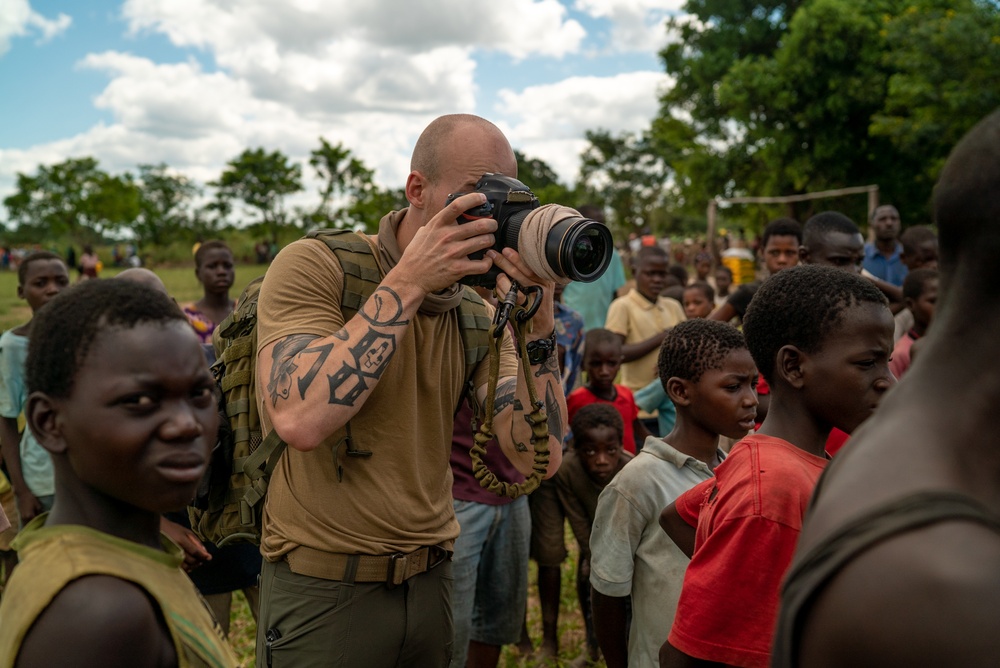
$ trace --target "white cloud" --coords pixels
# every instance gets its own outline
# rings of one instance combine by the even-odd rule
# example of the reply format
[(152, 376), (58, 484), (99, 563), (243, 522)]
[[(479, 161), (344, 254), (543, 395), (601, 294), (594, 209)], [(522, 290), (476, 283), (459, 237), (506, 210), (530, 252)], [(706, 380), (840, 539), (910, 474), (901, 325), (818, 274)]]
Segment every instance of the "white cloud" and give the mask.
[(0, 56), (9, 51), (12, 38), (25, 36), (33, 32), (40, 33), (37, 43), (44, 43), (68, 29), (72, 22), (71, 17), (61, 12), (55, 19), (46, 18), (32, 9), (28, 0), (4, 0), (0, 5)]
[(665, 24), (668, 18), (681, 12), (684, 0), (575, 0), (574, 8), (596, 18), (607, 19), (611, 25), (611, 31), (608, 37), (608, 49), (617, 52), (656, 52), (665, 46), (668, 40), (668, 34)]
[(638, 71), (607, 77), (575, 77), (549, 85), (529, 87), (520, 92), (501, 90), (498, 111), (504, 121), (498, 124), (504, 129), (513, 145), (529, 156), (543, 159), (558, 172), (563, 181), (574, 182), (577, 176), (580, 152), (587, 146), (583, 135), (587, 130), (608, 129), (616, 133), (625, 131), (640, 132), (646, 128), (658, 111), (658, 95), (662, 87), (669, 83), (669, 77), (662, 72)]

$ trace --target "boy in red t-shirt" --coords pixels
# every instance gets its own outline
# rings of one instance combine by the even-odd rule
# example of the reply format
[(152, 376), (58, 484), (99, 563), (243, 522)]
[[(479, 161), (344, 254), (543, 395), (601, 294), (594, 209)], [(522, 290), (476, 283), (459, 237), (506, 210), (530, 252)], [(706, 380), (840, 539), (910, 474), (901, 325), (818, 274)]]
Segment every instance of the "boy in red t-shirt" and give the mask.
[(901, 378), (911, 364), (911, 349), (915, 341), (925, 336), (934, 315), (939, 286), (938, 271), (933, 269), (918, 269), (909, 273), (903, 283), (903, 295), (906, 306), (912, 313), (914, 324), (896, 343), (890, 364), (890, 368), (897, 379)]
[(850, 433), (867, 418), (894, 380), (888, 368), (894, 324), (884, 296), (871, 282), (848, 272), (821, 266), (801, 266), (773, 275), (757, 292), (744, 318), (744, 336), (759, 371), (770, 380), (772, 397), (769, 413), (759, 431), (737, 443), (712, 478), (684, 493), (661, 513), (661, 526), (690, 558), (673, 627), (661, 651), (661, 666), (668, 668), (714, 665), (764, 667), (768, 665), (782, 579), (793, 555), (805, 509), (817, 480), (827, 461), (823, 450), (832, 427)]
[(631, 453), (636, 453), (636, 444), (644, 441), (649, 432), (639, 417), (639, 410), (631, 390), (614, 382), (622, 363), (623, 358), (621, 337), (606, 329), (597, 328), (586, 331), (583, 368), (587, 376), (587, 385), (576, 389), (567, 396), (568, 417), (571, 423), (578, 410), (584, 406), (595, 403), (605, 403), (613, 405), (620, 414), (624, 423), (624, 448)]

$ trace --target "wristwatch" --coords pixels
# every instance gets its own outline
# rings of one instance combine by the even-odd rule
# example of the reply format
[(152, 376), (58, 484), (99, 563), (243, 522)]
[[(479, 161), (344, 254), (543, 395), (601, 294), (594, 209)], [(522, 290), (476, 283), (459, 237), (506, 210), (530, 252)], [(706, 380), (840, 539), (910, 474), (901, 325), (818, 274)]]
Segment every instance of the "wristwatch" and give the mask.
[(526, 348), (529, 364), (536, 365), (544, 363), (548, 358), (554, 354), (557, 348), (555, 331), (553, 330), (552, 334), (546, 338), (533, 341), (527, 343)]

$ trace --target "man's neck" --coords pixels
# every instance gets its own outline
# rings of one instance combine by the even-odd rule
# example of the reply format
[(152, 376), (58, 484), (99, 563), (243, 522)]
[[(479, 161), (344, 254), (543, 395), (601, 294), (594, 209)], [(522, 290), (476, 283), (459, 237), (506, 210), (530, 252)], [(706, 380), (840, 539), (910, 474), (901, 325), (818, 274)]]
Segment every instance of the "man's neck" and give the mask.
[(718, 447), (719, 435), (706, 430), (694, 422), (679, 410), (673, 431), (662, 439), (678, 451), (701, 461), (713, 469), (719, 462)]
[(880, 240), (876, 239), (875, 244), (878, 251), (883, 255), (890, 258), (895, 252), (897, 248), (897, 240), (894, 238), (889, 240)]

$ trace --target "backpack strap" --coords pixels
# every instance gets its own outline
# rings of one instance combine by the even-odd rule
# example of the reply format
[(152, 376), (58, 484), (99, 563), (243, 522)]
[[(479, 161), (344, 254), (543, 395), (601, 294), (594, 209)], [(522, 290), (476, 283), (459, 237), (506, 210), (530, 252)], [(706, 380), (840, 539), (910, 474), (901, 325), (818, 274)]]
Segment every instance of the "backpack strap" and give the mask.
[(367, 301), (381, 282), (382, 276), (371, 245), (357, 233), (349, 230), (321, 229), (307, 233), (306, 238), (322, 240), (336, 256), (344, 272), (344, 284), (341, 304), (345, 322), (351, 319)]

